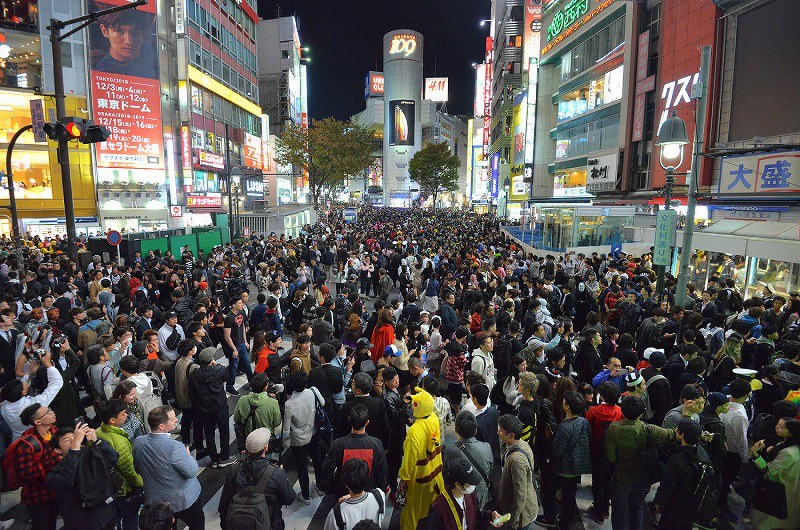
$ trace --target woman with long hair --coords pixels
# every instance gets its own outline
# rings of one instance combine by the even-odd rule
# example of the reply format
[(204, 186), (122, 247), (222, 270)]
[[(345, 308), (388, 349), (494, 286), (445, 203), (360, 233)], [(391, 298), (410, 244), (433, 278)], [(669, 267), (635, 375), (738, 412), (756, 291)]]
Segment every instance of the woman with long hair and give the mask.
[(208, 312), (209, 332), (209, 336), (214, 346), (217, 346), (221, 344), (223, 340), (224, 330), (224, 320), (225, 316), (222, 310), (222, 299), (213, 296), (210, 300), (211, 303)]
[[(767, 529), (779, 529), (800, 528), (800, 505), (797, 501), (800, 496), (800, 421), (787, 417), (779, 420), (775, 428), (775, 432), (783, 441), (774, 446), (765, 448), (765, 441), (761, 440), (755, 443), (751, 450), (754, 465), (764, 474), (764, 479), (782, 484), (785, 489), (787, 512), (787, 518), (780, 518), (765, 513), (754, 506), (751, 513), (752, 526), (760, 530)], [(756, 498), (755, 503), (763, 499)]]
[(354, 304), (348, 316), (348, 320), (346, 329), (343, 334), (342, 338), (345, 345), (351, 348), (356, 348), (356, 343), (362, 334), (363, 318), (363, 306), (360, 304)]
[(265, 341), (266, 331), (260, 330), (253, 335), (252, 347), (250, 353), (250, 357), (255, 363), (256, 368), (254, 373), (262, 372), (265, 371), (268, 364), (267, 358), (270, 353), (266, 345), (266, 339)]
[(119, 427), (126, 432), (131, 442), (137, 437), (146, 434), (144, 409), (137, 396), (137, 387), (135, 382), (128, 379), (117, 384), (112, 393), (112, 399), (118, 399), (124, 402), (126, 405), (128, 416), (127, 420)]
[(739, 366), (741, 362), (741, 352), (744, 339), (739, 333), (732, 333), (725, 341), (722, 347), (713, 358), (710, 370), (706, 380), (710, 390), (720, 392), (735, 376), (733, 370)]
[(303, 321), (303, 304), (306, 294), (305, 290), (299, 288), (294, 291), (293, 297), (289, 305), (289, 309), (287, 317), (287, 323), (286, 328), (293, 333), (293, 340), (296, 344), (299, 334), (299, 329)]
[(387, 308), (383, 308), (378, 314), (377, 321), (370, 340), (373, 345), (371, 352), (372, 361), (376, 363), (383, 355), (386, 347), (394, 343), (395, 337), (395, 330), (393, 322), (393, 315), (391, 310)]

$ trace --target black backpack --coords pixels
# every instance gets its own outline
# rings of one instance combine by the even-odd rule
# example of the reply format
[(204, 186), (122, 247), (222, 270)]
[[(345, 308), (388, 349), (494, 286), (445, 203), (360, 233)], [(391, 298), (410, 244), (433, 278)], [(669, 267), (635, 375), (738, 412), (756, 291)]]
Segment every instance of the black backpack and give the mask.
[(692, 515), (692, 520), (694, 524), (701, 528), (716, 528), (718, 504), (718, 501), (721, 490), (720, 482), (717, 478), (713, 466), (708, 462), (693, 460), (692, 464), (697, 468), (697, 476), (691, 498), (690, 510)]
[(83, 508), (94, 508), (106, 504), (117, 496), (122, 484), (122, 479), (115, 467), (116, 462), (109, 462), (101, 451), (95, 445), (87, 445), (80, 452), (79, 462), (77, 470), (75, 486)]
[[(334, 507), (334, 515), (337, 526), (340, 530), (346, 530), (346, 526), (342, 516), (341, 509), (341, 502), (337, 502)], [(374, 496), (379, 506), (379, 519), (383, 516), (385, 507), (383, 499), (380, 493), (377, 489), (374, 488), (367, 491)]]
[[(258, 482), (254, 485), (245, 487), (232, 496), (225, 520), (226, 528), (241, 530), (271, 530), (270, 514), (264, 492), (268, 483), (276, 469), (275, 465), (269, 464)], [(235, 479), (237, 475), (241, 464), (237, 464), (230, 471)]]

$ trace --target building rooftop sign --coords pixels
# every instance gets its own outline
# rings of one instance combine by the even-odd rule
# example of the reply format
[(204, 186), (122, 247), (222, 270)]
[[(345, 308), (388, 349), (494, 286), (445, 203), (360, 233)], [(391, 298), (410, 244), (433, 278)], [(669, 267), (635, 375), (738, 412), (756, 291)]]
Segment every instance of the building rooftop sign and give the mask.
[(548, 44), (541, 51), (541, 55), (543, 56), (589, 21), (603, 10), (611, 5), (614, 0), (570, 0), (561, 10), (555, 13), (548, 26), (547, 33)]

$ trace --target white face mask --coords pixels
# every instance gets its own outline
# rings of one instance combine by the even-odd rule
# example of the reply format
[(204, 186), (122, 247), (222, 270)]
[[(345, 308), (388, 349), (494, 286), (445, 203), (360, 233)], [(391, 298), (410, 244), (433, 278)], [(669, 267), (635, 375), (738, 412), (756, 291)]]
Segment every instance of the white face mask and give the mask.
[(463, 488), (463, 490), (464, 494), (467, 495), (471, 494), (475, 491), (476, 487), (475, 485), (469, 485)]

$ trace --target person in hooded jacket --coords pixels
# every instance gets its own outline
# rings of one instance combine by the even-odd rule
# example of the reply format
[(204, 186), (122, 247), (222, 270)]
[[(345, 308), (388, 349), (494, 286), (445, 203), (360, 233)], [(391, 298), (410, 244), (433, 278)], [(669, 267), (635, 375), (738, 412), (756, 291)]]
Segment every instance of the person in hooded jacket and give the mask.
[(573, 362), (573, 369), (578, 373), (578, 380), (582, 382), (590, 383), (595, 375), (604, 369), (602, 363), (598, 350), (599, 347), (602, 342), (602, 337), (599, 331), (589, 328), (582, 333), (583, 337), (579, 343), (577, 349)]
[(267, 502), (269, 522), (269, 527), (274, 530), (281, 530), (285, 529), (281, 507), (291, 505), (295, 500), (296, 496), (283, 468), (270, 461), (266, 456), (269, 449), (269, 443), (272, 432), (269, 428), (262, 427), (251, 432), (247, 437), (245, 444), (246, 453), (239, 463), (228, 471), (220, 498), (218, 510), (220, 514), (220, 523), (223, 530), (229, 530), (226, 521), (233, 496), (245, 488), (257, 485), (266, 473), (271, 473), (263, 493)]
[[(203, 422), (206, 445), (212, 460), (210, 465), (212, 468), (225, 467), (235, 463), (235, 458), (230, 457), (230, 438), (229, 415), (225, 385), (228, 376), (226, 368), (218, 365), (214, 359), (214, 352), (210, 349), (205, 349), (196, 357), (200, 368), (190, 372), (189, 377), (189, 397), (193, 408), (197, 407), (197, 417), (203, 417)], [(215, 440), (215, 431), (218, 427), (220, 438), (220, 451), (217, 451)]]
[[(699, 423), (688, 418), (683, 418), (678, 423), (676, 431), (676, 437), (681, 446), (676, 453), (668, 461), (661, 479), (654, 501), (656, 511), (662, 513), (657, 528), (663, 530), (691, 530), (693, 526), (692, 512), (686, 508), (693, 505), (693, 488), (686, 485), (696, 485), (700, 478), (699, 462), (710, 464), (709, 456), (703, 446), (699, 444), (703, 428)], [(714, 480), (718, 480), (719, 475), (715, 474)]]

